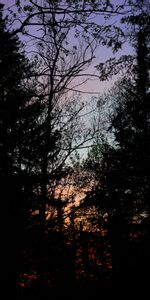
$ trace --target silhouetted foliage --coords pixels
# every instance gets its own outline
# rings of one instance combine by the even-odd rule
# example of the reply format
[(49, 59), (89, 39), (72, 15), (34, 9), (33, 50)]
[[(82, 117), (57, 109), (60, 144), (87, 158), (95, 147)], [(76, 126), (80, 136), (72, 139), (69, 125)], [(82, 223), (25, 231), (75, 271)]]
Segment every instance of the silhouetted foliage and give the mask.
[[(132, 270), (133, 280), (137, 281), (135, 265), (132, 269), (131, 257), (131, 252), (135, 257), (136, 264), (143, 259), (144, 254), (140, 252), (141, 257), (139, 259), (138, 248), (133, 237), (134, 233), (141, 244), (147, 242), (147, 246), (149, 249), (149, 244), (145, 234), (143, 235), (142, 227), (138, 226), (141, 233), (138, 232), (137, 227), (133, 225), (136, 217), (143, 213), (149, 220), (149, 156), (150, 129), (149, 126), (150, 115), (149, 96), (149, 48), (150, 44), (149, 33), (149, 16), (145, 12), (140, 15), (123, 19), (131, 25), (130, 37), (135, 49), (136, 55), (136, 60), (134, 63), (135, 57), (132, 63), (132, 71), (128, 76), (124, 77), (112, 88), (112, 92), (107, 98), (112, 97), (112, 100), (114, 108), (111, 117), (110, 131), (113, 135), (114, 139), (114, 144), (106, 142), (102, 142), (95, 144), (90, 152), (85, 166), (92, 171), (95, 169), (96, 178), (98, 182), (96, 189), (91, 192), (90, 198), (98, 205), (100, 210), (108, 213), (108, 226), (110, 249), (112, 264), (112, 273), (113, 283), (115, 288), (119, 282), (123, 287), (126, 281), (128, 286), (132, 286), (132, 279), (128, 276), (131, 269)], [(139, 266), (138, 275), (138, 282), (142, 287), (143, 282)], [(146, 265), (144, 262), (142, 273), (145, 279), (146, 270), (145, 269)], [(143, 237), (143, 242), (139, 237), (140, 233)], [(149, 257), (146, 262), (149, 264)], [(148, 227), (145, 231), (149, 232)]]
[[(150, 194), (150, 155), (149, 151), (150, 137), (149, 73), (150, 69), (150, 42), (148, 1), (123, 0), (123, 4), (115, 4), (111, 1), (42, 1), (17, 1), (15, 6), (7, 4), (7, 10), (0, 4), (0, 169), (2, 230), (1, 241), (3, 266), (1, 271), (5, 290), (10, 289), (13, 296), (20, 298), (46, 299), (53, 292), (55, 296), (77, 296), (83, 290), (85, 298), (91, 297), (96, 298), (103, 292), (107, 296), (107, 290), (117, 292), (119, 286), (129, 291), (132, 287), (137, 290), (136, 283), (146, 289), (147, 280), (146, 275), (150, 267), (149, 251), (150, 247), (150, 218), (149, 214), (150, 206), (149, 200)], [(96, 124), (82, 118), (90, 113), (86, 111), (86, 104), (78, 93), (78, 88), (91, 74), (84, 74), (86, 68), (90, 66), (95, 57), (97, 45), (102, 45), (112, 49), (113, 55), (126, 41), (130, 42), (134, 49), (133, 55), (125, 55), (108, 59), (105, 63), (101, 62), (97, 65), (97, 78), (104, 80), (123, 70), (125, 76), (118, 80), (105, 98), (112, 102), (108, 132), (108, 139), (100, 129), (100, 119), (105, 117), (100, 113), (101, 98), (97, 103), (97, 108), (91, 109), (95, 112)], [(77, 151), (85, 146), (89, 147), (87, 158), (82, 161)], [(118, 15), (121, 19), (120, 26), (110, 25), (109, 17)], [(22, 44), (17, 35), (26, 39)], [(92, 148), (86, 143), (93, 142)], [(78, 82), (81, 75), (84, 79)], [(103, 110), (107, 109), (106, 103)]]
[(27, 228), (28, 224), (28, 213), (30, 200), (33, 198), (32, 191), (32, 184), (28, 178), (31, 174), (32, 170), (35, 169), (37, 161), (37, 150), (36, 146), (37, 138), (37, 123), (41, 107), (41, 103), (35, 103), (34, 97), (35, 89), (29, 79), (32, 72), (31, 66), (25, 56), (24, 52), (19, 50), (23, 47), (16, 35), (12, 37), (10, 32), (7, 29), (7, 21), (3, 18), (0, 10), (0, 75), (1, 79), (0, 88), (0, 177), (2, 189), (1, 193), (3, 209), (5, 221), (4, 231), (2, 243), (4, 247), (4, 273), (3, 278), (5, 283), (13, 285), (13, 281), (18, 270), (20, 262), (20, 253), (24, 237), (24, 232)]
[[(121, 94), (118, 90), (119, 99), (119, 104), (116, 110), (116, 113), (112, 120), (112, 128), (113, 126), (117, 145), (116, 153), (118, 152), (117, 157), (120, 169), (117, 177), (115, 173), (115, 176), (118, 182), (117, 183), (116, 190), (120, 197), (121, 210), (124, 214), (121, 220), (126, 219), (129, 224), (133, 222), (134, 215), (147, 211), (149, 212), (149, 206), (148, 202), (149, 196), (149, 158), (148, 145), (150, 140), (149, 129), (149, 121), (150, 115), (149, 104), (149, 79), (148, 75), (149, 65), (149, 35), (144, 33), (147, 31), (147, 24), (145, 16), (144, 14), (136, 19), (136, 24), (139, 29), (136, 33), (136, 40), (135, 45), (137, 57), (137, 65), (135, 66), (134, 77), (135, 84), (132, 80), (127, 80), (126, 83), (121, 82)], [(141, 22), (138, 21), (143, 19), (143, 26), (141, 26)], [(117, 215), (122, 215), (119, 209)], [(118, 222), (118, 229), (122, 225)], [(123, 92), (123, 88), (125, 88), (125, 92)], [(132, 18), (130, 22), (133, 22)], [(117, 248), (117, 243), (115, 247)]]

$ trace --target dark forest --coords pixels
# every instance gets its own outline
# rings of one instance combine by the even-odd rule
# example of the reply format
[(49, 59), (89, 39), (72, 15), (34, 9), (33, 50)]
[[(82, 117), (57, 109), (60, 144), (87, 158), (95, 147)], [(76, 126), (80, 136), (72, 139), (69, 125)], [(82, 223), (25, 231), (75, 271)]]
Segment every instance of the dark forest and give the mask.
[(128, 296), (134, 298), (141, 293), (143, 300), (149, 292), (150, 250), (150, 29), (150, 4), (148, 0), (120, 0), (116, 1), (74, 0), (23, 0), (1, 1), (0, 6), (0, 163), (1, 209), (1, 281), (4, 298), (21, 299), (96, 299)]

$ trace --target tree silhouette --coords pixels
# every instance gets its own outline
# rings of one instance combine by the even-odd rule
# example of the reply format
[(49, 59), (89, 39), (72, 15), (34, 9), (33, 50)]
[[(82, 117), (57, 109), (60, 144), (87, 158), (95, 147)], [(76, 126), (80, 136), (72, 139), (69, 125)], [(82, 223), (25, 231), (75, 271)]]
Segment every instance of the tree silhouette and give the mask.
[(148, 103), (149, 95), (149, 80), (148, 76), (149, 64), (149, 34), (147, 33), (149, 16), (142, 14), (127, 20), (137, 29), (132, 32), (134, 39), (134, 45), (136, 52), (136, 63), (133, 65), (132, 78), (124, 78), (116, 85), (113, 96), (116, 101), (116, 108), (112, 118), (111, 127), (115, 137), (115, 147), (104, 153), (104, 162), (107, 166), (104, 179), (106, 184), (110, 203), (110, 209), (111, 215), (110, 222), (110, 226), (112, 253), (112, 260), (115, 270), (123, 268), (123, 276), (128, 276), (129, 269), (127, 268), (128, 264), (128, 242), (130, 234), (129, 227), (133, 222), (133, 218), (136, 214), (140, 214), (142, 211), (149, 210), (147, 200), (149, 197), (149, 175), (147, 171), (149, 164), (148, 144), (150, 139), (149, 132), (149, 107)]
[[(2, 225), (3, 233), (1, 237), (3, 267), (2, 271), (3, 283), (14, 292), (15, 288), (22, 291), (21, 278), (27, 278), (24, 290), (37, 297), (42, 297), (54, 287), (65, 294), (69, 285), (73, 288), (89, 285), (86, 290), (104, 283), (104, 288), (109, 281), (116, 287), (118, 283), (124, 286), (125, 280), (129, 286), (132, 274), (139, 283), (138, 275), (141, 271), (145, 280), (146, 263), (150, 265), (148, 252), (150, 248), (148, 223), (149, 207), (150, 182), (149, 169), (150, 165), (149, 144), (150, 137), (149, 78), (149, 20), (148, 1), (123, 1), (123, 4), (115, 4), (111, 1), (51, 1), (27, 0), (29, 1), (17, 1), (15, 6), (7, 4), (6, 11), (0, 3), (0, 168)], [(92, 78), (106, 79), (118, 73), (124, 69), (126, 75), (121, 78), (106, 97), (106, 101), (111, 99), (113, 108), (110, 115), (111, 123), (108, 132), (112, 139), (106, 139), (100, 130), (100, 119), (105, 117), (100, 109), (101, 99), (97, 101), (97, 108), (92, 108), (92, 113), (98, 110), (98, 121), (94, 124), (85, 117), (91, 113), (86, 106), (88, 101), (81, 99), (80, 86)], [(97, 65), (95, 74), (86, 71), (92, 66), (98, 45), (109, 47), (114, 54), (128, 40), (136, 51), (131, 55), (124, 55), (119, 58), (115, 57)], [(77, 151), (85, 147), (89, 141), (94, 141), (93, 147), (89, 151), (86, 159), (82, 163)], [(120, 26), (110, 25), (112, 17), (117, 15)], [(80, 197), (82, 190), (87, 196), (81, 200), (75, 198), (78, 192)], [(68, 185), (70, 189), (64, 200), (62, 195)], [(143, 220), (139, 225), (135, 220), (143, 216)], [(21, 43), (17, 34), (26, 42)], [(94, 99), (90, 99), (93, 107)], [(104, 110), (108, 108), (105, 102)], [(121, 16), (127, 16), (120, 20)], [(128, 31), (124, 31), (127, 25)]]
[[(149, 213), (149, 207), (148, 203), (149, 195), (149, 173), (146, 168), (149, 168), (149, 156), (148, 145), (150, 137), (149, 134), (149, 70), (149, 17), (148, 13), (143, 12), (133, 17), (125, 18), (123, 22), (127, 22), (128, 26), (128, 36), (135, 49), (135, 56), (128, 58), (131, 65), (129, 73), (117, 82), (108, 96), (106, 98), (108, 102), (111, 98), (113, 109), (111, 113), (111, 118), (109, 131), (112, 135), (112, 141), (106, 140), (95, 143), (91, 151), (85, 164), (86, 168), (96, 173), (95, 177), (98, 182), (95, 189), (90, 194), (91, 202), (96, 203), (101, 211), (108, 213), (109, 221), (109, 225), (108, 229), (113, 271), (114, 287), (119, 283), (123, 285), (126, 281), (128, 286), (131, 285), (131, 277), (129, 276), (132, 266), (130, 255), (134, 248), (135, 254), (135, 260), (142, 259), (142, 250), (137, 249), (133, 247), (134, 243), (132, 239), (133, 221), (136, 216), (146, 211)], [(117, 64), (113, 67), (111, 59), (105, 66), (103, 70), (106, 77), (112, 75)], [(137, 280), (136, 271), (138, 272), (138, 282), (142, 281), (138, 268), (132, 274)], [(141, 272), (145, 277), (144, 265)], [(138, 251), (141, 251), (141, 258), (138, 257)], [(134, 229), (138, 237), (137, 227)], [(148, 234), (148, 227), (144, 227)], [(143, 250), (146, 244), (143, 241)], [(127, 58), (123, 57), (124, 63)], [(119, 60), (118, 65), (122, 61)], [(119, 68), (115, 72), (119, 72)], [(112, 143), (114, 137), (114, 145)], [(147, 258), (147, 265), (149, 263)]]
[(4, 267), (3, 270), (3, 280), (5, 284), (14, 288), (17, 274), (19, 269), (21, 245), (24, 236), (23, 232), (25, 217), (28, 212), (29, 195), (29, 191), (32, 184), (27, 186), (27, 176), (31, 175), (31, 171), (36, 167), (36, 156), (37, 151), (35, 151), (36, 146), (35, 141), (36, 140), (35, 133), (37, 130), (37, 122), (40, 111), (42, 108), (41, 103), (35, 103), (34, 94), (35, 96), (35, 90), (29, 79), (31, 75), (31, 66), (23, 51), (23, 46), (17, 37), (11, 35), (7, 28), (7, 19), (2, 17), (2, 13), (0, 10), (0, 38), (1, 42), (0, 51), (0, 75), (1, 79), (0, 88), (0, 151), (0, 177), (2, 190), (1, 191), (2, 201), (4, 216), (4, 225), (2, 238), (3, 256)]

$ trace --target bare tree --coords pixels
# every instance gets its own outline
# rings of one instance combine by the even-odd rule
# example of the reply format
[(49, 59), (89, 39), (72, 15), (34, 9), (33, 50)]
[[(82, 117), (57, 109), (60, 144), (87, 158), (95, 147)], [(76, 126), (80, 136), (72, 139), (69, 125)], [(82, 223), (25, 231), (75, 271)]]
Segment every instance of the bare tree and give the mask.
[[(68, 42), (68, 37), (70, 28), (67, 27), (60, 31), (60, 28), (56, 20), (55, 12), (53, 14), (53, 21), (55, 25), (52, 27), (48, 25), (44, 27), (45, 33), (45, 38), (37, 42), (36, 47), (32, 51), (37, 62), (35, 69), (35, 77), (37, 78), (38, 96), (45, 104), (45, 109), (44, 114), (42, 111), (41, 120), (43, 128), (41, 135), (41, 142), (39, 164), (39, 171), (41, 175), (40, 186), (41, 184), (40, 207), (40, 237), (41, 235), (40, 244), (40, 266), (42, 277), (44, 273), (44, 264), (43, 260), (44, 256), (44, 250), (46, 215), (46, 205), (49, 201), (48, 196), (48, 191), (53, 179), (61, 178), (66, 171), (65, 168), (65, 163), (72, 153), (84, 145), (87, 141), (92, 140), (96, 130), (96, 128), (87, 123), (84, 119), (86, 108), (85, 100), (83, 101), (78, 93), (72, 92), (72, 87), (80, 85), (84, 82), (75, 82), (78, 74), (86, 69), (94, 58), (94, 51), (96, 44), (93, 40), (93, 44), (82, 44), (78, 39), (78, 47)], [(57, 204), (57, 210), (59, 210), (59, 217), (61, 214), (61, 202), (59, 207)]]

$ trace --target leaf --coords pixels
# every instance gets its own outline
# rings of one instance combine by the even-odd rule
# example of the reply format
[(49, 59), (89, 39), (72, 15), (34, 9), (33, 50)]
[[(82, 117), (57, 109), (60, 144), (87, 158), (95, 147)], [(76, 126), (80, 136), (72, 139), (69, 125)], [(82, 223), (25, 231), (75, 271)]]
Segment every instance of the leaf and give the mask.
[(16, 5), (19, 6), (20, 6), (20, 0), (16, 0)]

